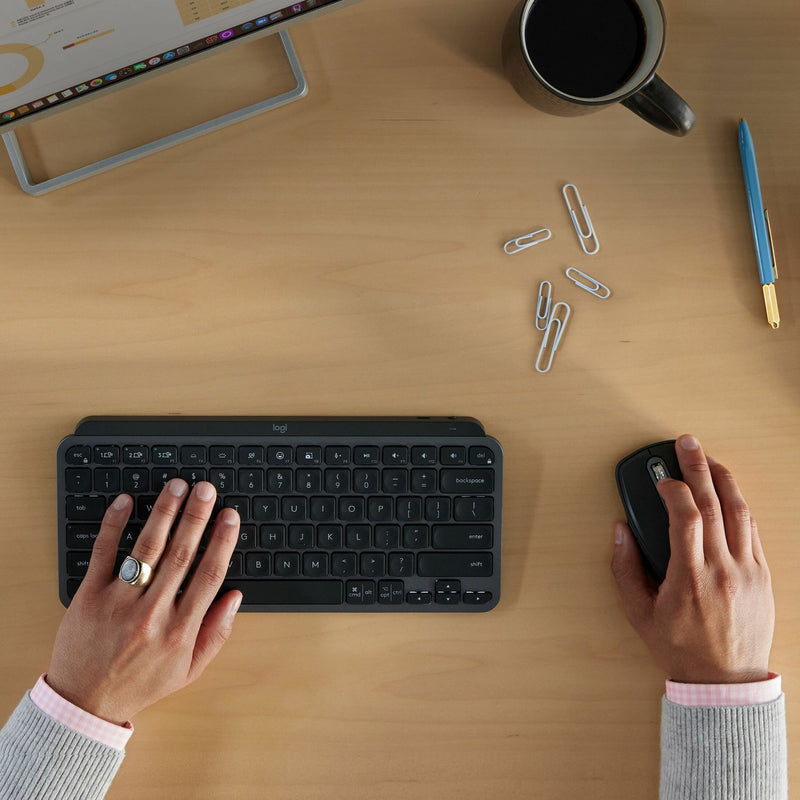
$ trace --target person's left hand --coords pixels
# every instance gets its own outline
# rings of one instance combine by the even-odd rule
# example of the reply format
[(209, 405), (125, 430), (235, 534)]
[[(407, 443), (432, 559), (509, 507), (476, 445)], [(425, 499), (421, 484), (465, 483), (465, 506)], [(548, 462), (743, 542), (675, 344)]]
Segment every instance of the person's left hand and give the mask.
[[(239, 532), (239, 515), (232, 509), (223, 509), (218, 515), (206, 550), (181, 595), (177, 595), (194, 561), (214, 505), (216, 491), (210, 483), (199, 482), (189, 495), (185, 481), (175, 478), (165, 486), (133, 547), (132, 555), (153, 567), (154, 577), (148, 587), (135, 587), (118, 579), (115, 568), (119, 540), (134, 505), (130, 496), (121, 494), (107, 510), (91, 556), (89, 568), (59, 627), (46, 681), (62, 697), (94, 715), (121, 725), (142, 709), (197, 679), (228, 638), (243, 595), (237, 591), (229, 592), (212, 604), (225, 576)], [(169, 542), (167, 538), (187, 495), (186, 505)]]

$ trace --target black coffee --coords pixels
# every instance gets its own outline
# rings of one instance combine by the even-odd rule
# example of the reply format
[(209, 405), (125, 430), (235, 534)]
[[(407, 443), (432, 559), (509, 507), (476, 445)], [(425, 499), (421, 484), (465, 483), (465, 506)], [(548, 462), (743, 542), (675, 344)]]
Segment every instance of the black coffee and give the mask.
[(637, 5), (631, 0), (537, 0), (530, 11), (525, 32), (525, 43), (532, 62), (540, 74), (549, 84), (563, 93), (582, 98), (596, 98), (614, 93), (632, 76), (641, 61), (645, 43), (645, 22)]

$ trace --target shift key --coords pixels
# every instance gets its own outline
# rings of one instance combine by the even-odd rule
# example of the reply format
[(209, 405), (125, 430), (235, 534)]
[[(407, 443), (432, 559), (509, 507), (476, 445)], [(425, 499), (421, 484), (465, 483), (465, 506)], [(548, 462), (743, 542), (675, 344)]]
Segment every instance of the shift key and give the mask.
[(426, 552), (418, 555), (418, 574), (423, 577), (484, 577), (492, 575), (492, 554), (484, 552), (464, 553), (466, 552), (452, 553), (439, 552), (435, 553)]

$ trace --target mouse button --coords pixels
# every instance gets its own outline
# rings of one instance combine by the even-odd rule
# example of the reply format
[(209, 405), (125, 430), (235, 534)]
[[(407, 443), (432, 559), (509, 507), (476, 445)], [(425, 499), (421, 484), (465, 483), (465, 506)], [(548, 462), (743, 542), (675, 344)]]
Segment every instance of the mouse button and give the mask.
[(631, 527), (638, 533), (646, 530), (652, 513), (648, 510), (655, 505), (660, 505), (661, 501), (646, 467), (648, 457), (646, 453), (640, 455), (624, 466), (620, 473), (620, 493)]

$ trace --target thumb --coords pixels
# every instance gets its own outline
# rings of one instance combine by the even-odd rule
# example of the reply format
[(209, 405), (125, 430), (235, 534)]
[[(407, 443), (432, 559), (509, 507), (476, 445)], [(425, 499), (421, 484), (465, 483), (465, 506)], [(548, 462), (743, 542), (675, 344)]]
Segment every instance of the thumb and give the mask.
[(640, 636), (653, 614), (656, 592), (653, 588), (645, 571), (640, 553), (628, 524), (617, 523), (615, 530), (615, 543), (611, 566), (628, 620)]
[(189, 675), (189, 682), (194, 681), (198, 677), (219, 652), (231, 634), (235, 615), (242, 601), (242, 594), (237, 591), (231, 591), (213, 603), (206, 614), (199, 629), (195, 644)]

